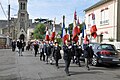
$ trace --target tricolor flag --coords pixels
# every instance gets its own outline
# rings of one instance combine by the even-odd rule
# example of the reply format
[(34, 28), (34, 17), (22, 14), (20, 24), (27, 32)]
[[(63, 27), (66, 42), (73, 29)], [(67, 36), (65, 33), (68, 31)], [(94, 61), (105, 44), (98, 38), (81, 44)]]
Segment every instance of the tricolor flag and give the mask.
[(68, 40), (70, 40), (70, 28), (69, 26), (67, 30)]
[(84, 38), (86, 34), (86, 24), (84, 22), (82, 29), (82, 38)]
[(45, 40), (48, 41), (49, 41), (49, 34), (48, 27), (46, 27), (46, 33)]
[(65, 16), (63, 16), (63, 22), (62, 33), (62, 37), (64, 44), (67, 39), (68, 41), (68, 36), (65, 29)]

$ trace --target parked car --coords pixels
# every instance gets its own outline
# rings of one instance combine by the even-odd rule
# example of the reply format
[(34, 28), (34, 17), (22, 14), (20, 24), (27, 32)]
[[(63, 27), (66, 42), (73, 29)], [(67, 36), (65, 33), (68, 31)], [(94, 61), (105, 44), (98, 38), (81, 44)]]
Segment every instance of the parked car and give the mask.
[(120, 60), (119, 53), (116, 49), (114, 45), (110, 44), (94, 44), (93, 46), (92, 44), (92, 48), (94, 52), (94, 55), (92, 59), (92, 65), (96, 66), (100, 64), (111, 64), (115, 65), (120, 64)]

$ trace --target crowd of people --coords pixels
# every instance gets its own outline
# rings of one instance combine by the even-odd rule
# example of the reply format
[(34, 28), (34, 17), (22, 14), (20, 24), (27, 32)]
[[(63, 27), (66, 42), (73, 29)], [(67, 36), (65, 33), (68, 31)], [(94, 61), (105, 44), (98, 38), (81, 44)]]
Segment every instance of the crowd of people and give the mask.
[[(83, 53), (84, 55), (85, 61), (85, 65), (88, 70), (90, 70), (89, 66), (89, 62), (90, 63), (94, 52), (93, 51), (91, 46), (88, 46), (89, 43), (84, 45), (82, 49), (82, 46), (78, 44), (80, 43), (78, 41), (77, 43), (73, 42), (72, 43), (68, 40), (66, 40), (64, 44), (61, 46), (57, 43), (59, 42), (54, 41), (56, 42), (50, 41), (39, 41), (35, 40), (35, 41), (31, 43), (29, 42), (27, 43), (26, 50), (27, 50), (31, 49), (34, 54), (35, 58), (39, 52), (40, 56), (40, 60), (52, 65), (55, 60), (55, 64), (58, 69), (59, 69), (59, 60), (62, 59), (62, 55), (65, 62), (65, 72), (69, 77), (70, 73), (69, 75), (69, 69), (71, 61), (76, 64), (80, 67), (81, 67), (80, 58)], [(15, 43), (13, 40), (12, 45), (12, 51), (15, 51), (15, 47), (17, 46), (19, 50), (18, 53), (19, 51), (19, 56), (24, 56), (22, 55), (22, 51), (24, 51), (25, 44), (26, 45), (24, 41), (20, 40)], [(63, 55), (61, 54), (61, 50), (63, 51)]]

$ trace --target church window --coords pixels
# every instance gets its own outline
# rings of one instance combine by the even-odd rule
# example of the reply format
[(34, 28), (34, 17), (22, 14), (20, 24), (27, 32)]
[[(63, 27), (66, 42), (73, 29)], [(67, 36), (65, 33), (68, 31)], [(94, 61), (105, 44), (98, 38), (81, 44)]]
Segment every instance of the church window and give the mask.
[(20, 6), (22, 10), (22, 2), (20, 5)]
[(25, 10), (25, 2), (23, 5), (23, 10)]

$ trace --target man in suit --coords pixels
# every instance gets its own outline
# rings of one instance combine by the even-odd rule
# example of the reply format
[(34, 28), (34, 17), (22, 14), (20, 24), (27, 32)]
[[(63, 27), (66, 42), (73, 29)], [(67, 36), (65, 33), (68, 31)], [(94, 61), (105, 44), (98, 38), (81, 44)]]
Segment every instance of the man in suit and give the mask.
[(56, 63), (55, 64), (58, 69), (59, 67), (58, 63), (59, 59), (61, 59), (60, 49), (61, 51), (61, 49), (59, 45), (58, 46), (58, 42), (55, 42), (55, 45), (53, 49), (53, 56)]
[(64, 45), (63, 46), (64, 56), (63, 56), (65, 63), (65, 71), (68, 77), (69, 76), (70, 76), (69, 72), (69, 68), (72, 57), (72, 44), (71, 46), (70, 41), (66, 40)]

